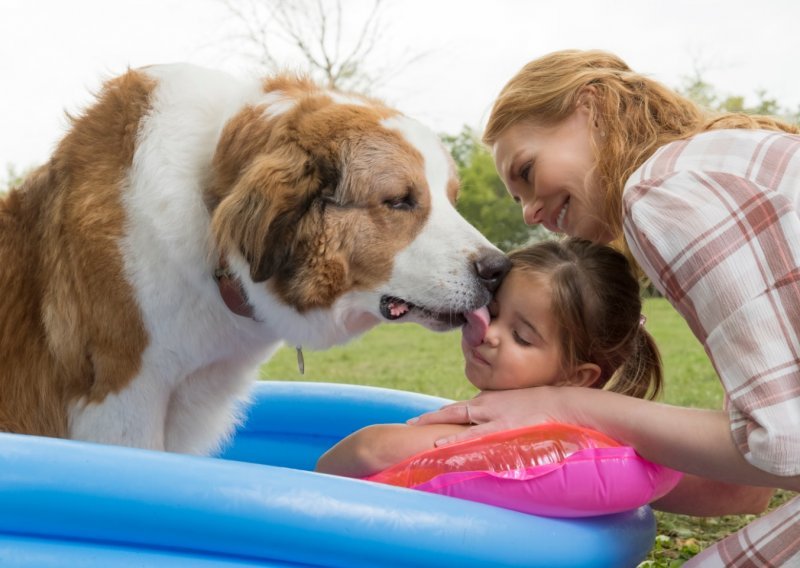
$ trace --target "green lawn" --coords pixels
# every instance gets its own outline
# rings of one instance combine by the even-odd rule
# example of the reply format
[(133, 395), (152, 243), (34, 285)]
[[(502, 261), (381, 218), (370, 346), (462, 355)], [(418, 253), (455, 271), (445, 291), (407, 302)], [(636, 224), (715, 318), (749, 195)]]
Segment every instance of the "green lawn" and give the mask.
[[(261, 371), (262, 378), (276, 380), (324, 381), (378, 386), (418, 392), (454, 399), (463, 399), (472, 396), (478, 391), (464, 379), (459, 332), (435, 334), (411, 324), (382, 325), (345, 346), (322, 352), (305, 352), (305, 376), (298, 373), (295, 349), (283, 348)], [(666, 403), (703, 408), (721, 408), (723, 394), (713, 369), (702, 349), (684, 322), (664, 299), (650, 299), (645, 302), (646, 327), (654, 336), (661, 350), (665, 374), (665, 390), (663, 399)], [(648, 561), (642, 565), (662, 568), (679, 566), (701, 549), (752, 520), (750, 516), (703, 519), (657, 512), (658, 536)], [(773, 507), (790, 498), (789, 492), (779, 492), (773, 501)]]
[[(295, 349), (282, 348), (271, 361), (262, 368), (261, 375), (265, 379), (322, 381), (372, 385), (413, 391), (456, 399), (472, 396), (477, 392), (463, 377), (463, 365), (460, 347), (460, 333), (456, 331), (442, 334), (431, 333), (413, 324), (381, 325), (347, 345), (320, 352), (305, 351), (305, 375), (300, 375), (297, 366)], [(691, 334), (686, 325), (665, 300), (654, 299), (645, 301), (646, 328), (655, 336), (661, 350), (664, 363), (666, 385), (664, 399), (667, 403), (718, 409), (722, 403), (722, 390), (701, 347)]]

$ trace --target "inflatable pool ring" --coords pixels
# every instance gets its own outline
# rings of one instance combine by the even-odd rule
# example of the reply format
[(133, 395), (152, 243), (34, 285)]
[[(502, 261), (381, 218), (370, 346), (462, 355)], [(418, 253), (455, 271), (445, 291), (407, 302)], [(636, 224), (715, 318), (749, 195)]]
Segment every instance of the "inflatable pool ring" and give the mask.
[(668, 493), (680, 480), (682, 473), (642, 459), (632, 447), (624, 446), (600, 432), (572, 425), (551, 423), (519, 429), (504, 431), (423, 452), (367, 478), (372, 481), (475, 501), (537, 515), (556, 517), (579, 517), (601, 515), (635, 509)]
[(614, 568), (638, 566), (653, 546), (657, 525), (651, 508), (646, 506), (612, 515), (567, 519), (530, 515), (460, 499), (310, 471), (322, 453), (346, 436), (372, 423), (399, 423), (454, 401), (415, 393), (355, 385), (270, 381), (255, 384), (245, 420), (229, 445), (216, 459), (0, 432), (0, 566), (22, 568), (129, 568), (139, 566), (210, 568), (303, 567), (330, 568), (428, 568), (484, 566), (495, 568)]

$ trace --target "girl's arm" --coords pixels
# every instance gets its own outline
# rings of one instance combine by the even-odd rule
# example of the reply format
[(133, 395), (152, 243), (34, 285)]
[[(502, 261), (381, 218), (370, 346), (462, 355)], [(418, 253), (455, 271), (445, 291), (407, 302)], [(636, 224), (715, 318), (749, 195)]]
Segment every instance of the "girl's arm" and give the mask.
[(436, 424), (424, 426), (410, 426), (403, 424), (375, 424), (361, 429), (342, 440), (321, 456), (317, 463), (316, 471), (343, 476), (360, 478), (376, 473), (423, 451), (433, 449), (435, 440), (463, 431), (467, 426), (448, 424)]

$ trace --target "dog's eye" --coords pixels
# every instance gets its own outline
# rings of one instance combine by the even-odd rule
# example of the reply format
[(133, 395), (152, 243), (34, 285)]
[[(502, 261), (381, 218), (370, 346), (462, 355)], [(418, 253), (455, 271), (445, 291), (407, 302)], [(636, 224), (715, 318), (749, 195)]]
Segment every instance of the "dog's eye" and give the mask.
[(384, 205), (393, 210), (405, 211), (409, 211), (415, 208), (417, 204), (416, 201), (410, 192), (400, 197), (395, 197), (384, 201)]

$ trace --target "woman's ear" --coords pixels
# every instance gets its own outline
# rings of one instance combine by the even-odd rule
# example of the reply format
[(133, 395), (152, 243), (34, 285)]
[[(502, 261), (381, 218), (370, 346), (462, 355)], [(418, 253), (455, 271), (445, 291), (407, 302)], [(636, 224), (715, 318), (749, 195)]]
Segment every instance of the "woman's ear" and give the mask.
[(589, 85), (582, 87), (578, 94), (577, 101), (577, 106), (582, 107), (589, 109), (593, 108), (596, 101), (597, 95), (597, 89), (592, 85)]
[(561, 384), (565, 386), (569, 386), (592, 387), (599, 379), (602, 371), (598, 365), (591, 363), (586, 363), (580, 365), (574, 369), (572, 375), (563, 380)]
[(600, 138), (604, 138), (606, 135), (605, 129), (597, 117), (596, 107), (597, 103), (597, 88), (591, 84), (582, 88), (578, 95), (576, 106), (576, 112), (580, 113), (590, 121), (590, 127), (593, 127), (594, 131)]

